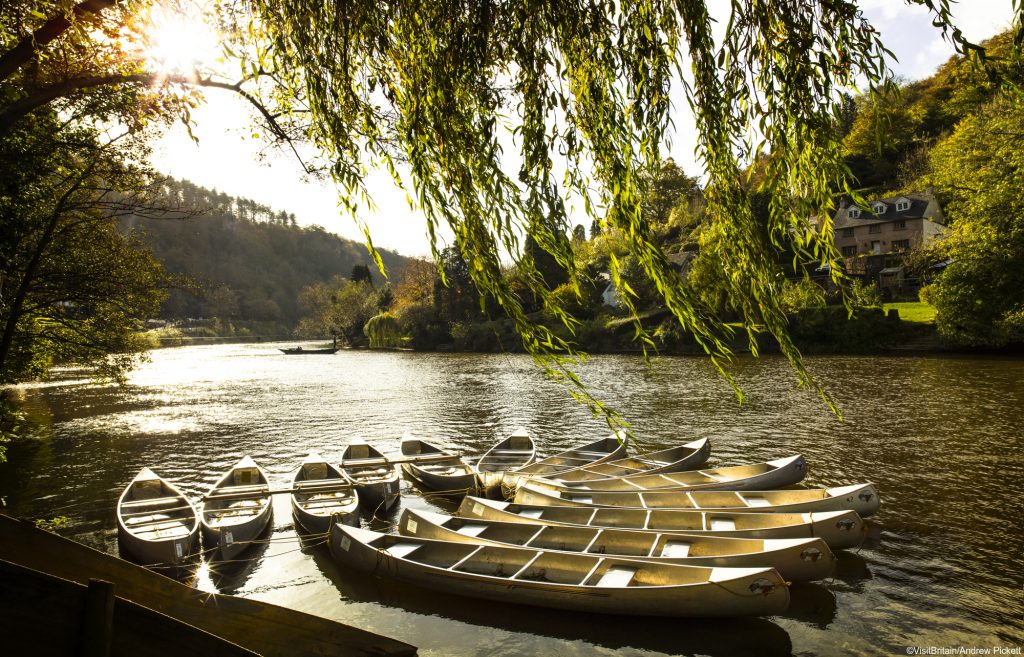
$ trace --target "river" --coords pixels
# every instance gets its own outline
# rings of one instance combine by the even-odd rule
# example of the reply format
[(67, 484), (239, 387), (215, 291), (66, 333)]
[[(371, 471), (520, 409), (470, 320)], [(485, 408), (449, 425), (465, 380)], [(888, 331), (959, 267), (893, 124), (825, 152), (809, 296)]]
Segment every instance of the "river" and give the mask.
[[(247, 563), (222, 573), (201, 569), (196, 585), (308, 611), (412, 643), (425, 655), (862, 655), (908, 654), (908, 647), (1018, 647), (1024, 644), (1024, 453), (1024, 361), (958, 357), (809, 357), (807, 367), (831, 391), (845, 416), (840, 424), (813, 392), (796, 389), (794, 375), (783, 360), (742, 358), (732, 368), (745, 395), (743, 405), (709, 362), (698, 358), (661, 358), (649, 369), (636, 357), (598, 356), (580, 370), (595, 395), (623, 413), (647, 447), (660, 448), (707, 435), (712, 440), (712, 465), (757, 462), (801, 452), (807, 457), (809, 486), (874, 481), (883, 501), (860, 550), (841, 552), (836, 576), (824, 582), (793, 586), (791, 610), (781, 616), (761, 619), (694, 621), (599, 617), (458, 598), (381, 581), (336, 567), (324, 547), (297, 541), (286, 496), (276, 496), (273, 539)], [(544, 454), (606, 434), (604, 425), (537, 370), (527, 356), (346, 351), (330, 356), (285, 357), (270, 343), (160, 349), (121, 386), (93, 384), (78, 370), (58, 371), (50, 382), (16, 388), (30, 436), (9, 446), (9, 463), (0, 466), (0, 490), (10, 514), (34, 518), (68, 517), (62, 534), (116, 555), (115, 503), (123, 487), (146, 465), (197, 497), (242, 454), (251, 454), (282, 486), (310, 449), (337, 458), (350, 436), (359, 435), (393, 453), (403, 431), (476, 455), (521, 425), (530, 431)], [(403, 507), (449, 511), (451, 506), (426, 499), (406, 481), (400, 506), (372, 527), (386, 530)]]

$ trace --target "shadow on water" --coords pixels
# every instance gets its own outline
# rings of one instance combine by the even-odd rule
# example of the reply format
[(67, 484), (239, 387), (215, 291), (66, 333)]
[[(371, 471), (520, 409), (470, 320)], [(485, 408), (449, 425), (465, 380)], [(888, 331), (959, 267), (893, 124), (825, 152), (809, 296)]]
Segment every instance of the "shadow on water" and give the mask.
[(590, 614), (471, 599), (375, 577), (335, 563), (326, 547), (313, 548), (309, 553), (321, 571), (347, 600), (381, 604), (424, 615), (437, 616), (460, 622), (519, 633), (526, 633), (573, 641), (582, 640), (613, 649), (634, 648), (679, 655), (719, 655), (733, 657), (791, 655), (792, 644), (788, 633), (776, 624), (759, 618), (717, 619), (673, 619)]
[(837, 559), (836, 565), (833, 575), (833, 579), (841, 581), (846, 584), (852, 586), (861, 586), (865, 581), (873, 579), (872, 571), (869, 568), (866, 560), (859, 553), (844, 551), (839, 551), (836, 553)]
[(795, 620), (820, 629), (826, 629), (837, 617), (837, 607), (835, 594), (825, 587), (818, 584), (806, 582), (798, 582), (791, 585), (790, 590), (790, 604), (788, 608), (780, 617)]

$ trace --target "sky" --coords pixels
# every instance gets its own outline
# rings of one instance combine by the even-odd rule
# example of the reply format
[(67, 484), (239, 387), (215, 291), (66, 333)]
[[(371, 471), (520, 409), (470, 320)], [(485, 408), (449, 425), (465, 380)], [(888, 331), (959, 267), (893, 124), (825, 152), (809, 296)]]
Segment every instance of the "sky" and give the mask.
[[(338, 210), (338, 194), (331, 183), (307, 182), (296, 159), (279, 153), (261, 159), (261, 141), (253, 138), (248, 104), (229, 91), (208, 90), (205, 104), (193, 111), (195, 143), (183, 126), (177, 124), (154, 144), (153, 166), (176, 178), (186, 178), (199, 185), (261, 202), (275, 209), (294, 213), (299, 225), (319, 225), (332, 232), (360, 242), (364, 239), (354, 219)], [(927, 77), (954, 52), (931, 22), (927, 8), (894, 0), (862, 0), (858, 3), (898, 60), (892, 64), (897, 74), (911, 81)], [(370, 172), (367, 189), (377, 208), (361, 210), (360, 219), (369, 225), (374, 244), (412, 257), (430, 254), (425, 219), (410, 209), (404, 193), (395, 188), (386, 172)], [(953, 6), (956, 22), (970, 41), (981, 41), (1009, 27), (1012, 17), (1012, 0), (966, 0)], [(693, 155), (696, 142), (692, 118), (682, 102), (674, 113), (675, 133), (666, 156), (671, 156), (688, 174), (701, 175)], [(710, 0), (713, 5), (728, 5), (724, 0)]]

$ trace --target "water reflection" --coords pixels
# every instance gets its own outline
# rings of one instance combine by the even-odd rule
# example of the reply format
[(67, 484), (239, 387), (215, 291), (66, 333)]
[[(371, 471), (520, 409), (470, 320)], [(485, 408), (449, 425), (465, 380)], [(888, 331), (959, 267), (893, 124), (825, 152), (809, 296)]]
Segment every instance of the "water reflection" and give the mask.
[[(793, 591), (794, 608), (770, 623), (731, 625), (667, 623), (706, 638), (700, 627), (717, 627), (705, 645), (658, 633), (657, 623), (575, 621), (560, 614), (502, 606), (500, 615), (487, 613), (492, 605), (448, 597), (442, 612), (432, 608), (430, 596), (348, 576), (329, 576), (315, 537), (296, 536), (286, 496), (276, 496), (273, 537), (245, 567), (214, 575), (201, 568), (196, 582), (205, 590), (224, 589), (342, 620), (422, 646), (421, 654), (607, 654), (627, 645), (654, 652), (703, 651), (721, 654), (713, 638), (743, 652), (757, 644), (803, 654), (857, 654), (869, 648), (899, 652), (905, 645), (989, 645), (1024, 636), (1024, 620), (1019, 613), (1024, 563), (1020, 481), (1024, 481), (1024, 361), (969, 358), (812, 358), (806, 365), (832, 392), (846, 416), (842, 424), (828, 414), (813, 394), (795, 389), (791, 372), (781, 359), (739, 359), (734, 372), (747, 397), (742, 407), (711, 365), (700, 359), (658, 359), (652, 373), (632, 357), (594, 357), (581, 373), (596, 395), (627, 415), (644, 447), (655, 449), (706, 435), (713, 443), (711, 466), (760, 461), (800, 452), (808, 459), (810, 486), (873, 481), (884, 500), (858, 551), (839, 552), (835, 578)], [(121, 388), (85, 383), (81, 372), (69, 371), (48, 384), (18, 388), (33, 435), (9, 446), (9, 464), (0, 465), (0, 489), (9, 513), (32, 518), (69, 517), (68, 536), (112, 553), (117, 551), (115, 504), (120, 491), (142, 466), (150, 466), (195, 500), (244, 453), (267, 468), (273, 486), (283, 486), (309, 450), (338, 458), (348, 438), (357, 433), (392, 454), (407, 429), (442, 447), (477, 455), (519, 426), (527, 427), (545, 455), (606, 433), (607, 429), (519, 356), (347, 352), (313, 362), (283, 356), (274, 345), (225, 345), (161, 350)], [(405, 482), (400, 505), (382, 518), (363, 520), (375, 529), (389, 530), (403, 507), (451, 513), (453, 502), (426, 494)]]

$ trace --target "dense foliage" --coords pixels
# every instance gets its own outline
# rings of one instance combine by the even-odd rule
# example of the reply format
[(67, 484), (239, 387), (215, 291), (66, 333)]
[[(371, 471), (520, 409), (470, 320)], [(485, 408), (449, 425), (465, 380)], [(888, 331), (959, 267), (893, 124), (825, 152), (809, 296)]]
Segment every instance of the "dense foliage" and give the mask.
[[(329, 233), (317, 226), (301, 228), (294, 226), (294, 217), (283, 211), (275, 211), (245, 198), (236, 198), (183, 181), (168, 180), (164, 182), (163, 197), (165, 202), (188, 209), (198, 215), (179, 221), (125, 220), (124, 228), (138, 230), (142, 241), (168, 270), (191, 280), (193, 284), (172, 291), (160, 314), (164, 319), (201, 318), (218, 318), (224, 322), (258, 322), (277, 327), (277, 333), (286, 334), (296, 326), (301, 316), (298, 297), (303, 288), (357, 271), (363, 273), (367, 282), (382, 281), (379, 274), (373, 277), (365, 264), (368, 258), (365, 246)], [(401, 272), (407, 259), (387, 249), (378, 252), (389, 272)]]

